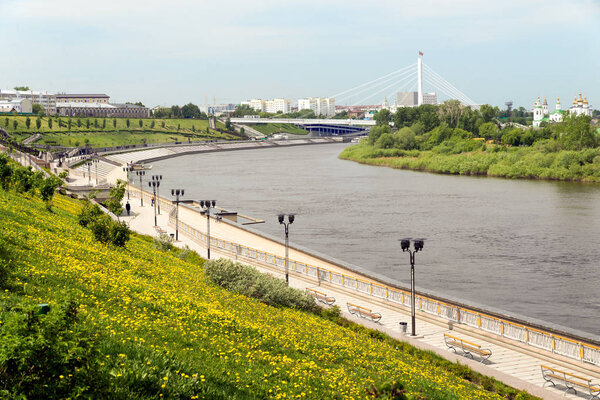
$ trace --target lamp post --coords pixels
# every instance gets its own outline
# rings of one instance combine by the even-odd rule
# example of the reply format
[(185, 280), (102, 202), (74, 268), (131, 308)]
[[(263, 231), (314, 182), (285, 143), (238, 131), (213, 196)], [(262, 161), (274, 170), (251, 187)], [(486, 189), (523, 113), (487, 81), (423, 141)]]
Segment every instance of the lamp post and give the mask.
[(158, 215), (161, 215), (160, 208), (159, 196), (160, 198), (159, 190), (160, 182), (162, 179), (162, 175), (152, 175), (152, 181), (158, 182), (158, 184), (156, 186), (156, 193), (154, 197), (155, 197), (155, 204), (158, 203), (157, 208), (158, 206)]
[(295, 216), (294, 214), (288, 214), (288, 223), (285, 222), (285, 214), (279, 214), (278, 219), (279, 223), (283, 225), (285, 233), (285, 273), (286, 283), (289, 287), (289, 271), (288, 267), (289, 263), (289, 226), (294, 222)]
[(143, 196), (142, 181), (144, 174), (145, 176), (145, 171), (141, 170), (135, 171), (138, 176), (139, 176), (140, 182), (140, 199), (141, 205), (143, 208)]
[(88, 168), (88, 185), (91, 185), (91, 174), (90, 169), (91, 171), (92, 162), (90, 161), (91, 162), (87, 162), (86, 164)]
[(127, 175), (127, 198), (129, 201), (130, 197), (130, 192), (129, 188), (130, 182), (130, 171), (132, 171), (132, 166), (131, 168), (128, 162), (126, 167), (123, 167), (123, 171), (125, 171)]
[(95, 158), (91, 161), (94, 163), (95, 167), (95, 171), (96, 177), (95, 181), (96, 187), (98, 184), (98, 166), (99, 160), (96, 158)]
[(217, 201), (213, 200), (201, 200), (200, 202), (200, 206), (204, 209), (207, 219), (207, 259), (210, 260), (210, 209), (211, 207), (215, 207)]
[[(411, 318), (412, 332), (411, 336), (416, 336), (416, 328), (415, 305), (415, 274), (414, 270), (415, 258), (416, 253), (422, 250), (424, 245), (424, 239), (416, 239), (406, 238), (401, 240), (401, 247), (403, 252), (408, 252), (410, 256), (411, 272)], [(414, 250), (410, 250), (410, 246), (412, 240), (413, 244)]]
[(153, 180), (148, 182), (149, 187), (153, 188), (153, 193), (155, 201), (154, 202), (154, 211), (155, 227), (158, 226), (157, 221), (157, 198), (156, 194), (158, 189), (160, 185), (160, 181)]
[(178, 216), (179, 198), (184, 195), (184, 189), (171, 189), (171, 195), (176, 197), (176, 241), (178, 241)]

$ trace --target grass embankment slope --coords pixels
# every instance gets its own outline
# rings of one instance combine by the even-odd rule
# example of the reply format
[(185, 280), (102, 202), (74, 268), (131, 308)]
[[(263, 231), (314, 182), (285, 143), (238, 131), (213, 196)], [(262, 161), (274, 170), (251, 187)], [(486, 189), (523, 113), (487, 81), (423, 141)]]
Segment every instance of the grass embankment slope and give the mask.
[(288, 133), (301, 135), (305, 135), (309, 133), (308, 131), (298, 127), (292, 124), (276, 123), (266, 123), (262, 124), (246, 124), (256, 130), (262, 133), (267, 136), (277, 133)]
[[(18, 322), (27, 330), (35, 318), (21, 310), (39, 303), (50, 303), (52, 311), (39, 319), (49, 318), (61, 308), (56, 305), (68, 299), (79, 307), (74, 319), (77, 325), (62, 332), (56, 340), (69, 337), (82, 326), (94, 333), (93, 340), (100, 350), (100, 362), (72, 366), (71, 372), (62, 364), (44, 371), (25, 365), (23, 380), (33, 379), (28, 375), (43, 374), (47, 396), (61, 388), (66, 390), (85, 374), (95, 373), (112, 398), (307, 398), (318, 399), (367, 398), (367, 388), (394, 380), (402, 382), (413, 399), (497, 399), (502, 398), (461, 378), (469, 375), (465, 367), (448, 368), (448, 362), (362, 329), (347, 328), (312, 314), (290, 309), (272, 307), (204, 282), (202, 266), (178, 258), (176, 253), (155, 250), (150, 238), (134, 234), (124, 249), (96, 243), (89, 230), (78, 225), (76, 215), (82, 206), (76, 201), (56, 194), (52, 213), (40, 200), (0, 190), (0, 260), (13, 270), (10, 289), (0, 291), (0, 378), (8, 360), (29, 356), (8, 349), (27, 345), (16, 345), (9, 330)], [(73, 357), (83, 347), (67, 341), (62, 351)]]
[[(34, 143), (41, 145), (55, 145), (71, 147), (82, 146), (88, 143), (93, 147), (117, 146), (147, 143), (187, 142), (189, 140), (221, 139), (220, 140), (235, 139), (239, 137), (226, 132), (220, 132), (218, 129), (224, 129), (224, 124), (218, 121), (216, 125), (217, 130), (210, 129), (206, 132), (209, 125), (208, 120), (186, 119), (148, 119), (124, 118), (62, 117), (58, 118), (46, 116), (40, 118), (40, 129), (37, 128), (37, 116), (30, 116), (30, 125), (27, 129), (26, 121), (28, 117), (24, 116), (13, 116), (1, 115), (0, 120), (0, 126), (19, 142), (37, 133), (41, 134), (42, 138)], [(71, 119), (71, 128), (67, 126)], [(16, 120), (17, 126), (13, 125)]]
[(548, 151), (543, 145), (528, 147), (508, 147), (504, 145), (485, 145), (478, 143), (472, 151), (455, 153), (443, 148), (437, 148), (421, 151), (417, 150), (383, 149), (370, 145), (365, 140), (359, 144), (347, 147), (342, 152), (339, 157), (343, 159), (355, 161), (366, 164), (396, 168), (449, 174), (474, 175), (509, 178), (600, 182), (600, 148), (594, 148), (577, 151)]

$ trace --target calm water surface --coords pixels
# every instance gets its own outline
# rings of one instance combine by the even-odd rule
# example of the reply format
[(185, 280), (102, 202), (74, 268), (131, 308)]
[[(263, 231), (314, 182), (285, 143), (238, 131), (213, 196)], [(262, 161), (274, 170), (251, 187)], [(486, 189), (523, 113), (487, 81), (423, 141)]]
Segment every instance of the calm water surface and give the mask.
[(425, 250), (417, 255), (417, 286), (426, 290), (581, 330), (595, 335), (600, 332), (600, 191), (600, 185), (552, 182), (520, 181), (440, 175), (368, 166), (337, 159), (345, 144), (225, 152), (184, 156), (154, 163), (153, 173), (163, 174), (163, 188), (186, 188), (186, 198), (216, 199), (221, 207), (266, 220), (253, 228), (281, 237), (284, 231), (275, 218), (279, 212), (296, 213), (298, 217), (290, 229), (290, 241), (404, 282), (409, 282), (408, 255), (400, 252), (398, 239), (405, 237), (426, 237)]

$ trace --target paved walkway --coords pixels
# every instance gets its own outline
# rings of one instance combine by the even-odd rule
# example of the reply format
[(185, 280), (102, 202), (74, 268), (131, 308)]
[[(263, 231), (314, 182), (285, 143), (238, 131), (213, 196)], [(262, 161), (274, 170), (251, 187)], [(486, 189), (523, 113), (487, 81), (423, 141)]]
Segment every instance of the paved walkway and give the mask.
[[(449, 326), (447, 321), (439, 320), (432, 316), (424, 314), (417, 315), (416, 330), (418, 338), (413, 338), (400, 332), (399, 322), (408, 322), (407, 332), (411, 332), (410, 309), (396, 304), (386, 304), (339, 287), (317, 282), (305, 276), (290, 273), (290, 286), (300, 289), (313, 288), (334, 297), (346, 317), (368, 327), (382, 331), (397, 339), (409, 342), (417, 347), (433, 351), (445, 358), (465, 364), (477, 371), (496, 378), (511, 386), (522, 389), (545, 399), (573, 399), (590, 398), (589, 394), (578, 390), (578, 395), (571, 393), (563, 396), (564, 387), (543, 387), (544, 381), (541, 374), (541, 364), (557, 367), (563, 370), (592, 378), (594, 382), (600, 382), (600, 369), (589, 364), (569, 359), (525, 345), (502, 338), (495, 338), (461, 325)], [(493, 354), (485, 365), (448, 350), (444, 342), (443, 333), (448, 333), (479, 344), (483, 347), (491, 349)], [(156, 236), (158, 231), (154, 227), (154, 209), (146, 201), (144, 207), (140, 206), (139, 198), (131, 198), (132, 215), (123, 217), (132, 229), (140, 233)], [(377, 324), (349, 313), (347, 307), (348, 302), (360, 305), (382, 314), (382, 320)], [(177, 246), (182, 247), (186, 245), (206, 258), (206, 248), (180, 231)], [(239, 259), (239, 261), (251, 264), (263, 271), (284, 278), (284, 272), (269, 266), (257, 265), (253, 260)], [(168, 214), (164, 212), (158, 218), (158, 226), (169, 233), (174, 233), (174, 229), (168, 226)], [(231, 258), (230, 254), (222, 253), (216, 248), (211, 248), (212, 258)]]

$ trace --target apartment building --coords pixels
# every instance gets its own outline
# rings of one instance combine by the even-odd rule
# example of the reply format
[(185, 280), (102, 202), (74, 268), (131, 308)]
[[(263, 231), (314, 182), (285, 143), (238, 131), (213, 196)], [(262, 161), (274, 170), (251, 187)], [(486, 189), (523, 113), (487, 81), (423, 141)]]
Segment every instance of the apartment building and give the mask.
[(59, 115), (64, 116), (98, 117), (104, 118), (105, 117), (141, 118), (146, 118), (150, 116), (150, 111), (148, 108), (132, 104), (118, 104), (96, 103), (58, 103), (57, 107)]
[(32, 104), (31, 100), (27, 99), (15, 99), (11, 100), (0, 100), (0, 113), (10, 113), (14, 112), (19, 113), (32, 113)]
[(291, 112), (291, 99), (276, 98), (276, 99), (266, 101), (266, 113), (276, 113), (280, 112), (284, 114)]
[(46, 114), (54, 114), (57, 112), (56, 107), (56, 96), (45, 91), (35, 91), (31, 90), (25, 91), (12, 90), (0, 90), (0, 101), (22, 100), (25, 99), (30, 100), (34, 104), (38, 104), (42, 105)]
[(72, 94), (60, 93), (56, 95), (56, 103), (89, 103), (108, 104), (110, 97), (105, 94)]
[(330, 98), (308, 97), (310, 98), (298, 99), (298, 110), (311, 109), (317, 116), (321, 115), (327, 117), (331, 117), (335, 115), (335, 98)]

